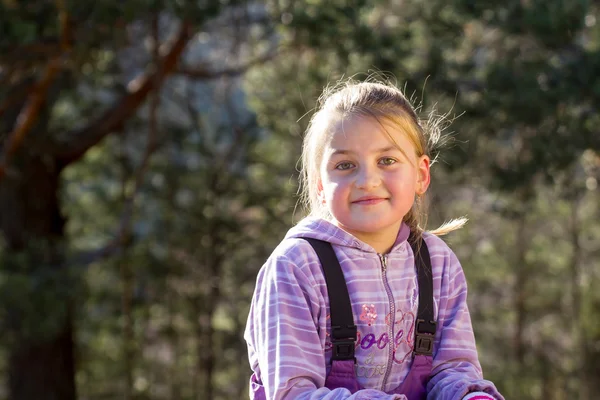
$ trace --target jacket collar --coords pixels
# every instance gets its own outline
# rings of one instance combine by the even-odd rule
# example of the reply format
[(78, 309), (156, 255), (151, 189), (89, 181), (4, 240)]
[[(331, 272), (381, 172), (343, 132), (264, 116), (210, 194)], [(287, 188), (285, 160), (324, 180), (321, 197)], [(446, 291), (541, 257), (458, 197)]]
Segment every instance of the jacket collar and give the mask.
[[(333, 245), (348, 247), (357, 249), (367, 252), (376, 253), (373, 247), (361, 241), (351, 234), (338, 227), (326, 219), (313, 217), (306, 217), (288, 231), (285, 238), (293, 238), (304, 237), (313, 238), (329, 242)], [(403, 222), (400, 228), (395, 242), (390, 251), (390, 253), (397, 251), (402, 244), (407, 241), (411, 229)]]

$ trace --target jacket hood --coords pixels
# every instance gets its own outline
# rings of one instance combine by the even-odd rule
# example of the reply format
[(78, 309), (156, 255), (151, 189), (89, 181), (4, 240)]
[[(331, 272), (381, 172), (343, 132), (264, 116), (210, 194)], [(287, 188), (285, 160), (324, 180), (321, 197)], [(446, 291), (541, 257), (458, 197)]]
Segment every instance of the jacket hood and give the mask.
[[(365, 243), (349, 233), (338, 227), (331, 222), (322, 218), (306, 217), (288, 231), (285, 238), (294, 238), (307, 237), (326, 241), (334, 245), (350, 247), (369, 252), (376, 252), (373, 247)], [(410, 233), (410, 228), (403, 222), (400, 228), (395, 242), (390, 251), (394, 251), (397, 247), (407, 240)]]

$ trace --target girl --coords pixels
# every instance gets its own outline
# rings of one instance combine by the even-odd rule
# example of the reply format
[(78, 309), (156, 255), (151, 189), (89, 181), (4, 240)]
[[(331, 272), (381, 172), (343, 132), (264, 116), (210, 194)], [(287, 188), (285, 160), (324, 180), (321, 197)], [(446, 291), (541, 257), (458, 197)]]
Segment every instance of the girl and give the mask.
[[(387, 84), (349, 82), (322, 96), (320, 107), (311, 120), (304, 142), (302, 183), (304, 198), (311, 214), (290, 230), (259, 272), (245, 334), (252, 371), (250, 398), (255, 399), (397, 399), (484, 400), (503, 399), (493, 384), (483, 379), (466, 301), (467, 289), (464, 273), (454, 253), (436, 236), (461, 226), (465, 220), (457, 220), (431, 232), (424, 232), (423, 197), (430, 183), (430, 152), (441, 133), (423, 124), (401, 91)], [(328, 268), (335, 269), (339, 260), (341, 282), (326, 275)], [(335, 252), (328, 259), (315, 243), (316, 239)]]

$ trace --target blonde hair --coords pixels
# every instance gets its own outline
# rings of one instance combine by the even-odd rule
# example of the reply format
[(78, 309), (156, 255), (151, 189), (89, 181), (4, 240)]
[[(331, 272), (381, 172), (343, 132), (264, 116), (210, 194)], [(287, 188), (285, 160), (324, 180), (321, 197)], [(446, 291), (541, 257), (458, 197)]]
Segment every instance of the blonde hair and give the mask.
[[(418, 158), (425, 154), (434, 160), (431, 153), (441, 142), (444, 118), (431, 113), (427, 120), (420, 120), (416, 111), (400, 89), (391, 84), (379, 82), (359, 82), (349, 79), (325, 90), (319, 99), (316, 112), (311, 118), (304, 138), (302, 152), (302, 167), (300, 192), (301, 200), (310, 215), (327, 219), (331, 218), (329, 211), (318, 198), (318, 186), (320, 178), (320, 168), (326, 141), (333, 133), (332, 126), (340, 119), (357, 115), (371, 117), (382, 123), (382, 120), (393, 123), (401, 129), (414, 146)], [(412, 207), (403, 220), (419, 239), (424, 231), (427, 221), (426, 200), (424, 194), (416, 197)], [(438, 228), (429, 232), (438, 235), (444, 235), (463, 226), (467, 222), (466, 218), (458, 218), (445, 223)]]

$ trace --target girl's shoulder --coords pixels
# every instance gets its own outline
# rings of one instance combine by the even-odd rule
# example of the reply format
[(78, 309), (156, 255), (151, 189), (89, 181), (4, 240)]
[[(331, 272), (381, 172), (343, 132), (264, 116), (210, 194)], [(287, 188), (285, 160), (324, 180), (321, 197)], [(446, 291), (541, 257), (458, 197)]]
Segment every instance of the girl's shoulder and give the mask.
[(299, 275), (307, 276), (314, 275), (316, 271), (320, 271), (320, 265), (316, 254), (308, 241), (300, 237), (284, 238), (272, 252), (260, 270), (263, 274), (281, 277), (285, 276), (290, 277), (295, 276), (299, 279)]
[(309, 260), (314, 254), (312, 247), (308, 241), (301, 237), (287, 237), (282, 240), (273, 251), (268, 259), (291, 262), (297, 264), (302, 264)]
[(422, 237), (426, 244), (430, 255), (434, 254), (436, 255), (453, 256), (454, 254), (453, 250), (450, 247), (445, 240), (438, 236), (429, 232), (424, 232)]
[(427, 247), (430, 257), (434, 274), (435, 275), (449, 275), (453, 276), (462, 271), (462, 267), (456, 255), (452, 249), (447, 243), (447, 242), (438, 236), (428, 232), (423, 233), (423, 239), (427, 245)]

